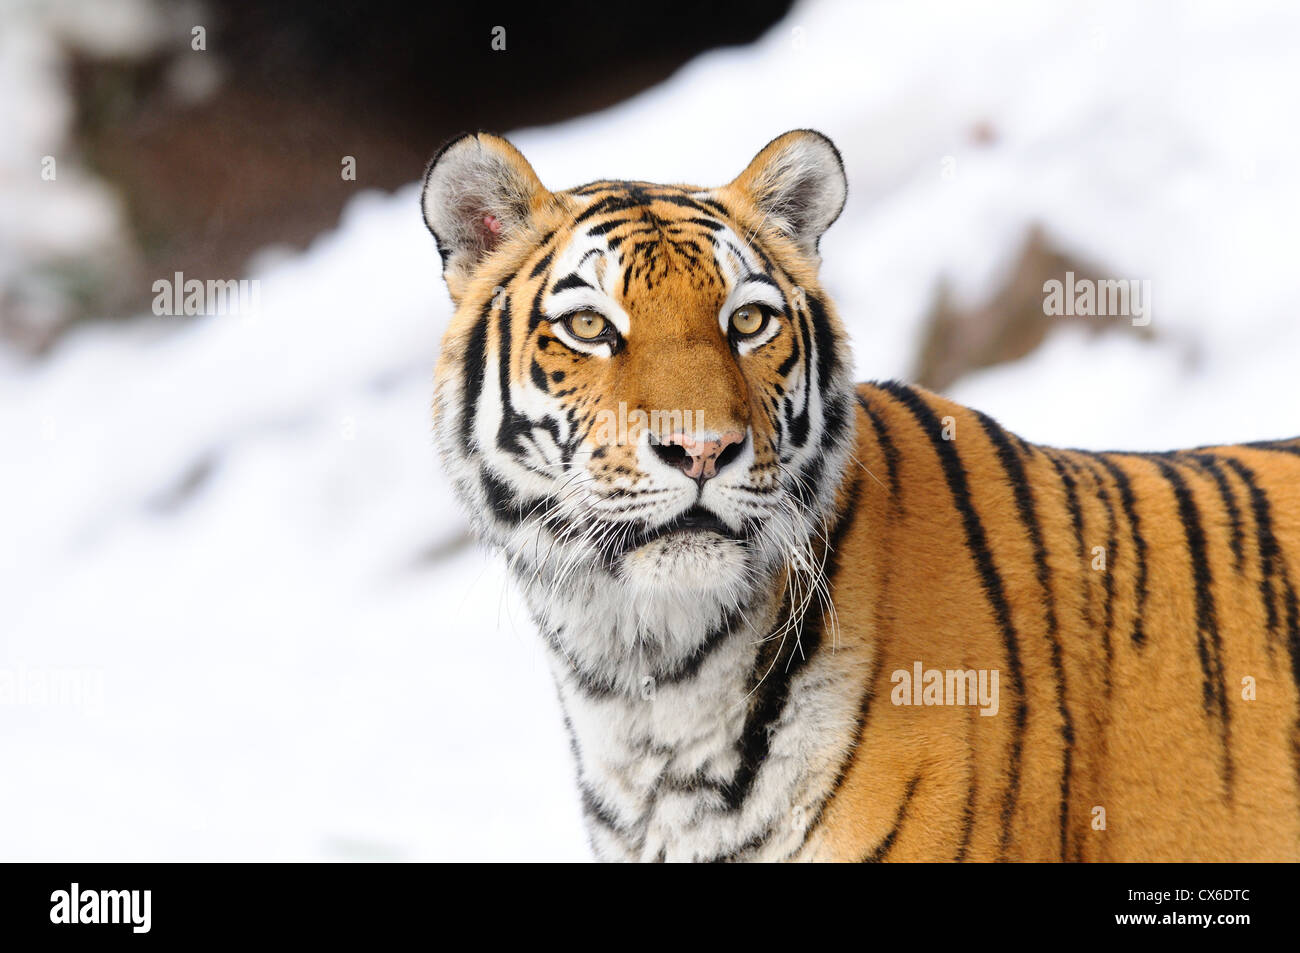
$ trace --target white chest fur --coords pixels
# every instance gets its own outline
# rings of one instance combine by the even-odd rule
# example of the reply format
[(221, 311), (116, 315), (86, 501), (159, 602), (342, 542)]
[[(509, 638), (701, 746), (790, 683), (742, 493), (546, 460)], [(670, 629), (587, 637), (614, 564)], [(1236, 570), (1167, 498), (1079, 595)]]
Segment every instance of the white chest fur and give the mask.
[(773, 639), (786, 610), (772, 597), (756, 599), (740, 614), (701, 602), (692, 613), (674, 615), (672, 639), (644, 628), (644, 618), (628, 619), (617, 593), (590, 591), (565, 594), (524, 586), (545, 637), (573, 744), (584, 809), (593, 846), (600, 859), (653, 861), (776, 860), (804, 857), (816, 850), (815, 821), (855, 735), (861, 687), (849, 684), (829, 635), (813, 617)]

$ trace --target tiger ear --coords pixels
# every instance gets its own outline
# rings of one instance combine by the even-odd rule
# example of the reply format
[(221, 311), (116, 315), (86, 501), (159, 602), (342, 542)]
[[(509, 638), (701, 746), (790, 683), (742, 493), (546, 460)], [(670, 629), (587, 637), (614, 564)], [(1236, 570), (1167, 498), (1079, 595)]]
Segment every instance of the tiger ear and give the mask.
[(432, 160), (425, 174), (422, 202), (425, 223), (434, 236), (443, 261), (444, 276), (452, 297), (456, 301), (484, 258), (505, 241), (526, 231), (539, 207), (551, 197), (523, 155), (504, 138), (485, 133), (466, 134), (445, 144)]
[(744, 171), (727, 188), (744, 194), (765, 218), (815, 257), (819, 238), (839, 216), (847, 197), (847, 182), (840, 153), (829, 138), (814, 130), (794, 130), (777, 137), (761, 150)]

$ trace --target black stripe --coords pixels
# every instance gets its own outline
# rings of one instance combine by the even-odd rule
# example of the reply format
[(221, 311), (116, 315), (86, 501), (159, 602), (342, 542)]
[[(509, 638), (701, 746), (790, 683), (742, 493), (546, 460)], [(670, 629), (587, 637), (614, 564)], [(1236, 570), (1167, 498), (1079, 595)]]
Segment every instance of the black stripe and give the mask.
[[(589, 237), (598, 237), (603, 236), (621, 226), (629, 224), (633, 220), (625, 218), (614, 218), (594, 226), (587, 230), (586, 235)], [(609, 246), (616, 249), (623, 240), (623, 236), (615, 243), (612, 239)]]
[(1284, 440), (1260, 441), (1244, 444), (1245, 448), (1283, 453), (1300, 456), (1300, 445), (1294, 440)]
[(828, 314), (820, 298), (808, 292), (805, 297), (814, 332), (814, 336), (817, 352), (817, 363), (818, 385), (823, 392), (840, 368), (840, 356), (835, 337)]
[(1103, 455), (1097, 454), (1092, 457), (1106, 468), (1116, 485), (1122, 507), (1129, 525), (1135, 549), (1136, 590), (1136, 604), (1130, 641), (1140, 649), (1145, 641), (1143, 622), (1147, 592), (1147, 575), (1146, 542), (1141, 532), (1135, 498), (1128, 476), (1118, 465)]
[(760, 272), (749, 272), (740, 280), (740, 284), (752, 283), (763, 284), (771, 287), (780, 290), (780, 286), (776, 280), (767, 274)]
[[(595, 821), (618, 839), (630, 853), (636, 849), (630, 840), (631, 832), (626, 831), (625, 826), (613, 811), (601, 801), (582, 779), (582, 752), (572, 723), (561, 696), (558, 700), (562, 714), (562, 721), (569, 740), (569, 744), (577, 773), (576, 783), (579, 790), (584, 818)], [(594, 854), (600, 853), (592, 831), (588, 826), (588, 840)]]
[(1230, 746), (1230, 724), (1223, 664), (1222, 648), (1212, 590), (1213, 580), (1208, 561), (1206, 537), (1198, 509), (1188, 485), (1176, 468), (1164, 459), (1153, 459), (1154, 463), (1173, 490), (1187, 543), (1195, 588), (1195, 604), (1197, 620), (1197, 648), (1203, 672), (1203, 700), (1207, 715), (1218, 718), (1223, 749), (1223, 779), (1230, 794), (1233, 778), (1233, 765)]
[(553, 259), (554, 254), (554, 250), (550, 250), (535, 264), (530, 273), (530, 278), (535, 279), (545, 271)]
[(534, 386), (543, 392), (548, 394), (550, 387), (550, 383), (543, 369), (534, 358), (530, 363), (530, 377)]
[(575, 217), (571, 224), (576, 226), (589, 219), (607, 212), (611, 213), (630, 209), (636, 206), (636, 201), (625, 195), (620, 195), (616, 193), (595, 201)]
[[(524, 503), (515, 491), (491, 472), (485, 464), (479, 467), (479, 481), (484, 490), (485, 498), (488, 507), (498, 520), (509, 527), (515, 527), (523, 520), (525, 509)], [(555, 502), (548, 499), (539, 504), (539, 513), (546, 513)]]
[(1268, 641), (1270, 648), (1279, 636), (1279, 614), (1274, 586), (1274, 572), (1279, 551), (1279, 546), (1272, 527), (1271, 510), (1267, 498), (1258, 484), (1254, 472), (1239, 460), (1227, 457), (1224, 462), (1237, 474), (1247, 488), (1256, 527), (1256, 542), (1261, 576), (1259, 586), (1262, 602), (1265, 608)]
[(1106, 569), (1102, 575), (1105, 593), (1104, 612), (1104, 621), (1102, 636), (1105, 659), (1105, 692), (1108, 702), (1112, 692), (1112, 668), (1113, 656), (1112, 635), (1114, 624), (1115, 579), (1113, 569), (1118, 556), (1119, 549), (1117, 516), (1103, 477), (1094, 465), (1095, 457), (1090, 454), (1082, 454), (1085, 464), (1081, 464), (1090, 475), (1095, 485), (1096, 495), (1106, 511), (1107, 519)]
[(729, 219), (733, 218), (731, 211), (722, 203), (716, 199), (708, 198), (699, 200), (700, 204), (720, 214), (725, 218)]
[(665, 790), (676, 793), (691, 794), (697, 794), (702, 792), (719, 794), (725, 789), (726, 781), (708, 777), (702, 768), (690, 776), (678, 776), (665, 771), (656, 781), (657, 790)]
[[(805, 387), (804, 401), (801, 409), (789, 422), (789, 433), (792, 446), (797, 449), (803, 447), (806, 442), (810, 428), (811, 397), (814, 389), (820, 390), (824, 385), (824, 378), (819, 378), (815, 383), (812, 376), (813, 367), (812, 358), (813, 346), (810, 322), (804, 312), (795, 309), (796, 322), (802, 344), (802, 357)], [(821, 364), (820, 355), (817, 364)]]
[(486, 376), (486, 341), (491, 306), (490, 302), (484, 306), (480, 318), (472, 327), (467, 341), (462, 369), (463, 373), (460, 428), (462, 445), (468, 447), (472, 445), (478, 402)]
[[(1285, 612), (1287, 634), (1286, 643), (1290, 656), (1298, 695), (1300, 695), (1300, 615), (1295, 588), (1291, 581), (1284, 556), (1274, 532), (1271, 505), (1253, 470), (1237, 459), (1229, 458), (1224, 462), (1233, 469), (1248, 488), (1257, 529), (1257, 544), (1260, 556), (1261, 572), (1261, 594), (1268, 612), (1270, 645), (1276, 638), (1280, 617)], [(1276, 606), (1274, 580), (1280, 585), (1280, 597), (1284, 604), (1281, 612)]]
[(849, 419), (849, 398), (841, 392), (832, 392), (824, 385), (820, 391), (821, 399), (823, 428), (820, 443), (822, 450), (829, 451), (840, 442), (845, 432)]
[(648, 194), (650, 200), (662, 202), (694, 210), (701, 213), (707, 212), (705, 203), (679, 191), (674, 191), (658, 187), (651, 190)]
[(576, 288), (585, 288), (594, 290), (589, 282), (576, 273), (572, 273), (556, 282), (552, 289), (552, 294), (558, 294), (563, 291)]
[(1243, 547), (1244, 533), (1240, 508), (1228, 478), (1223, 471), (1217, 458), (1209, 454), (1194, 453), (1189, 456), (1209, 473), (1217, 487), (1230, 523), (1230, 545), (1234, 558), (1234, 567), (1241, 570), (1243, 562)]
[(683, 221), (704, 227), (713, 231), (719, 231), (726, 227), (723, 223), (711, 218), (703, 217), (693, 217)]
[[(775, 659), (761, 653), (755, 667), (755, 700), (746, 717), (738, 745), (740, 762), (735, 774), (726, 787), (724, 797), (729, 809), (738, 810), (743, 804), (769, 751), (775, 727), (786, 706), (793, 680), (819, 650), (823, 639), (824, 606), (816, 612), (807, 632), (797, 632), (794, 639), (784, 636), (777, 647)], [(839, 546), (855, 524), (859, 511), (860, 482), (855, 475), (843, 510), (828, 539), (825, 578), (835, 580), (839, 565)], [(786, 609), (792, 612), (787, 591)]]
[[(1067, 508), (1069, 512), (1076, 543), (1077, 575), (1082, 587), (1081, 613), (1085, 631), (1092, 632), (1096, 627), (1094, 612), (1092, 574), (1084, 532), (1084, 521), (1082, 507), (1079, 497), (1079, 484), (1073, 462), (1061, 457), (1053, 448), (1041, 448), (1055, 469), (1065, 489)], [(1109, 633), (1104, 631), (1103, 638), (1107, 660), (1104, 675), (1107, 697), (1109, 697), (1110, 674), (1109, 655)], [(1082, 857), (1082, 842), (1076, 835), (1072, 859), (1078, 862)]]
[[(542, 324), (551, 320), (542, 310), (541, 303), (545, 293), (545, 284), (543, 283), (538, 286), (531, 303), (529, 311), (529, 317), (528, 330), (530, 334)], [(550, 338), (539, 337), (537, 342), (540, 349), (545, 350), (550, 342)]]
[[(733, 635), (742, 616), (738, 609), (727, 613), (718, 624), (706, 632), (699, 644), (690, 654), (668, 667), (649, 670), (644, 675), (653, 679), (657, 686), (679, 684), (696, 676), (705, 662)], [(575, 687), (590, 698), (608, 698), (617, 694), (628, 695), (628, 691), (621, 691), (615, 678), (600, 676), (580, 666), (564, 645), (558, 632), (543, 631), (544, 639), (566, 665), (573, 678)], [(633, 693), (637, 689), (628, 687)]]
[(498, 430), (497, 445), (500, 450), (518, 456), (523, 452), (518, 438), (532, 430), (532, 422), (514, 409), (511, 397), (512, 376), (511, 371), (511, 310), (512, 298), (503, 294), (498, 312), (498, 377), (501, 406), (501, 419)]
[(954, 858), (955, 862), (961, 863), (966, 861), (972, 839), (976, 812), (975, 807), (977, 795), (977, 784), (975, 767), (972, 762), (966, 802), (963, 809), (962, 832), (957, 852)]
[(767, 826), (735, 847), (713, 857), (700, 861), (704, 863), (731, 863), (742, 862), (746, 860), (746, 855), (755, 852), (764, 845), (774, 832), (772, 826)]
[(586, 784), (579, 782), (579, 788), (584, 816), (588, 819), (595, 821), (612, 833), (631, 848), (632, 842), (629, 838), (633, 834), (611, 809), (601, 801), (596, 795)]
[(671, 668), (652, 674), (658, 685), (679, 683), (694, 677), (699, 671), (704, 663), (721, 645), (725, 644), (734, 632), (742, 617), (740, 611), (734, 610), (725, 614), (722, 620), (707, 633), (703, 641), (691, 654)]
[(570, 190), (571, 194), (584, 195), (596, 191), (607, 191), (611, 193), (595, 201), (574, 219), (573, 224), (577, 225), (599, 214), (644, 209), (654, 202), (669, 204), (703, 213), (712, 208), (730, 217), (721, 204), (711, 200), (697, 200), (681, 191), (652, 184), (628, 181), (613, 181), (593, 187), (586, 187), (576, 190)]
[(606, 180), (596, 180), (568, 190), (569, 194), (580, 196), (592, 195), (602, 191), (611, 191), (616, 187), (616, 183)]
[(1067, 705), (1067, 685), (1059, 634), (1054, 592), (1051, 586), (1051, 569), (1036, 511), (1032, 488), (1026, 474), (1022, 458), (1006, 432), (990, 417), (976, 410), (975, 415), (993, 446), (1010, 483), (1019, 518), (1031, 542), (1037, 581), (1042, 592), (1045, 609), (1046, 632), (1050, 646), (1050, 655), (1054, 678), (1055, 697), (1061, 723), (1060, 730), (1063, 742), (1059, 813), (1060, 860), (1067, 859), (1069, 830), (1068, 815), (1072, 762), (1075, 739), (1073, 721)]
[[(783, 360), (777, 369), (777, 378), (783, 382), (801, 358), (800, 335), (790, 335), (791, 348), (790, 352)], [(796, 310), (788, 304), (783, 313), (784, 317), (792, 325), (797, 324)], [(717, 269), (716, 257), (714, 262)]]
[(562, 643), (561, 633), (542, 628), (541, 633), (544, 641), (566, 664), (576, 687), (584, 694), (593, 698), (607, 698), (613, 696), (617, 687), (615, 679), (611, 676), (600, 676), (580, 666)]
[(919, 782), (919, 776), (910, 779), (898, 808), (893, 826), (873, 851), (861, 859), (861, 863), (876, 863), (884, 861), (893, 846), (912, 800)]
[(898, 488), (897, 475), (900, 459), (900, 452), (889, 434), (888, 429), (881, 416), (874, 411), (863, 395), (858, 394), (857, 399), (859, 404), (868, 417), (872, 425), (876, 440), (881, 449), (885, 459), (890, 485), (890, 494), (895, 494)]
[[(1273, 580), (1275, 575), (1280, 583), (1287, 628), (1286, 648), (1288, 652), (1298, 701), (1300, 701), (1300, 602), (1286, 566), (1286, 562), (1273, 530), (1271, 506), (1252, 469), (1237, 459), (1227, 458), (1224, 462), (1240, 477), (1248, 489), (1257, 529), (1257, 541), (1261, 564), (1261, 593), (1268, 608), (1269, 620), (1269, 646), (1275, 639), (1279, 613), (1273, 602)], [(1293, 727), (1292, 755), (1294, 773), (1300, 783), (1300, 711)]]
[(1085, 590), (1082, 605), (1085, 627), (1091, 629), (1093, 625), (1089, 575), (1090, 563), (1084, 533), (1082, 509), (1078, 494), (1078, 484), (1073, 473), (1061, 458), (1049, 451), (1048, 456), (1065, 490), (1066, 502), (1076, 543), (1076, 557), (1080, 569), (1079, 578), (1083, 581)]
[(1014, 711), (1014, 725), (1008, 769), (1008, 780), (1001, 813), (1000, 850), (1004, 855), (1009, 842), (1011, 826), (1018, 800), (1024, 735), (1028, 713), (1017, 633), (1013, 622), (1002, 579), (995, 565), (982, 522), (974, 507), (964, 467), (954, 442), (943, 439), (940, 423), (933, 410), (917, 392), (898, 382), (892, 381), (878, 386), (898, 399), (913, 415), (935, 450), (956, 508), (962, 520), (968, 548), (981, 580), (981, 584), (1002, 633), (1016, 699)]

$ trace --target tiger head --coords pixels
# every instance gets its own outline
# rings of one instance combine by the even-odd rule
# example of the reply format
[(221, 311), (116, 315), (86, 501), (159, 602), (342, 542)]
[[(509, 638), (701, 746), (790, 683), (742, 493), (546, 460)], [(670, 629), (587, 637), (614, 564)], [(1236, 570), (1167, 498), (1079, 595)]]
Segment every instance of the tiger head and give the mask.
[(481, 537), (507, 552), (515, 571), (553, 591), (582, 586), (622, 593), (629, 605), (666, 598), (738, 606), (748, 589), (814, 554), (843, 473), (852, 427), (849, 353), (841, 327), (818, 283), (818, 240), (845, 204), (846, 182), (839, 154), (829, 139), (814, 131), (791, 131), (768, 144), (733, 182), (713, 189), (632, 181), (599, 181), (558, 193), (546, 190), (525, 158), (506, 140), (480, 132), (445, 144), (427, 170), (422, 201), (425, 220), (436, 240), (455, 311), (444, 341), (437, 372), (434, 419), (440, 453)]

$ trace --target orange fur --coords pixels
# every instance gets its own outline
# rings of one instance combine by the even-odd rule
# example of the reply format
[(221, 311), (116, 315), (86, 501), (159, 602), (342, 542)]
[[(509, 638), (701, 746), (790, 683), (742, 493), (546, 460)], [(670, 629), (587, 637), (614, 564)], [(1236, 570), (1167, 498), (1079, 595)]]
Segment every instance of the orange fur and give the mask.
[[(1204, 451), (1216, 460), (1240, 460), (1267, 494), (1274, 534), (1282, 547), (1273, 596), (1281, 617), (1270, 638), (1260, 586), (1258, 531), (1246, 485), (1229, 466), (1229, 488), (1241, 511), (1243, 559), (1236, 565), (1228, 508), (1215, 483), (1187, 452), (1165, 458), (1186, 483), (1204, 533), (1226, 692), (1228, 734), (1205, 708), (1196, 633), (1195, 585), (1186, 533), (1170, 483), (1150, 457), (1133, 454), (1105, 455), (1130, 481), (1148, 566), (1142, 645), (1130, 637), (1137, 614), (1137, 552), (1114, 479), (1095, 455), (1026, 445), (1024, 465), (1050, 568), (1046, 593), (1036, 579), (1034, 554), (994, 447), (971, 411), (929, 393), (916, 392), (938, 417), (953, 417), (957, 453), (1009, 605), (1023, 671), (1026, 716), (1023, 733), (1016, 728), (1009, 658), (931, 439), (893, 394), (868, 384), (858, 390), (899, 454), (895, 492), (860, 474), (862, 516), (844, 539), (834, 594), (845, 646), (872, 658), (867, 716), (845, 780), (826, 808), (819, 856), (848, 861), (870, 856), (885, 839), (910, 780), (919, 779), (887, 856), (892, 860), (1294, 860), (1300, 857), (1295, 630), (1287, 631), (1285, 587), (1300, 579), (1300, 457), (1275, 450), (1228, 446)], [(938, 669), (1000, 669), (1003, 709), (996, 718), (980, 718), (972, 708), (892, 706), (890, 673), (919, 661)], [(887, 456), (860, 407), (858, 458), (884, 481)], [(1082, 558), (1056, 462), (1082, 468), (1075, 487), (1081, 510)], [(1004, 819), (1014, 739), (1022, 737), (1019, 785), (1010, 815)], [(1054, 668), (1046, 602), (1049, 593), (1058, 619), (1061, 671)], [(1067, 744), (1055, 692), (1063, 678), (1074, 740)], [(1093, 546), (1106, 546), (1114, 533), (1105, 570), (1093, 570)], [(1105, 573), (1114, 580), (1110, 627), (1105, 626)], [(1064, 825), (1060, 816), (1066, 749), (1071, 755)], [(1242, 699), (1242, 678), (1256, 680), (1255, 700)], [(1098, 493), (1099, 485), (1111, 496), (1117, 528)], [(1093, 810), (1105, 809), (1105, 830), (1095, 829)]]

